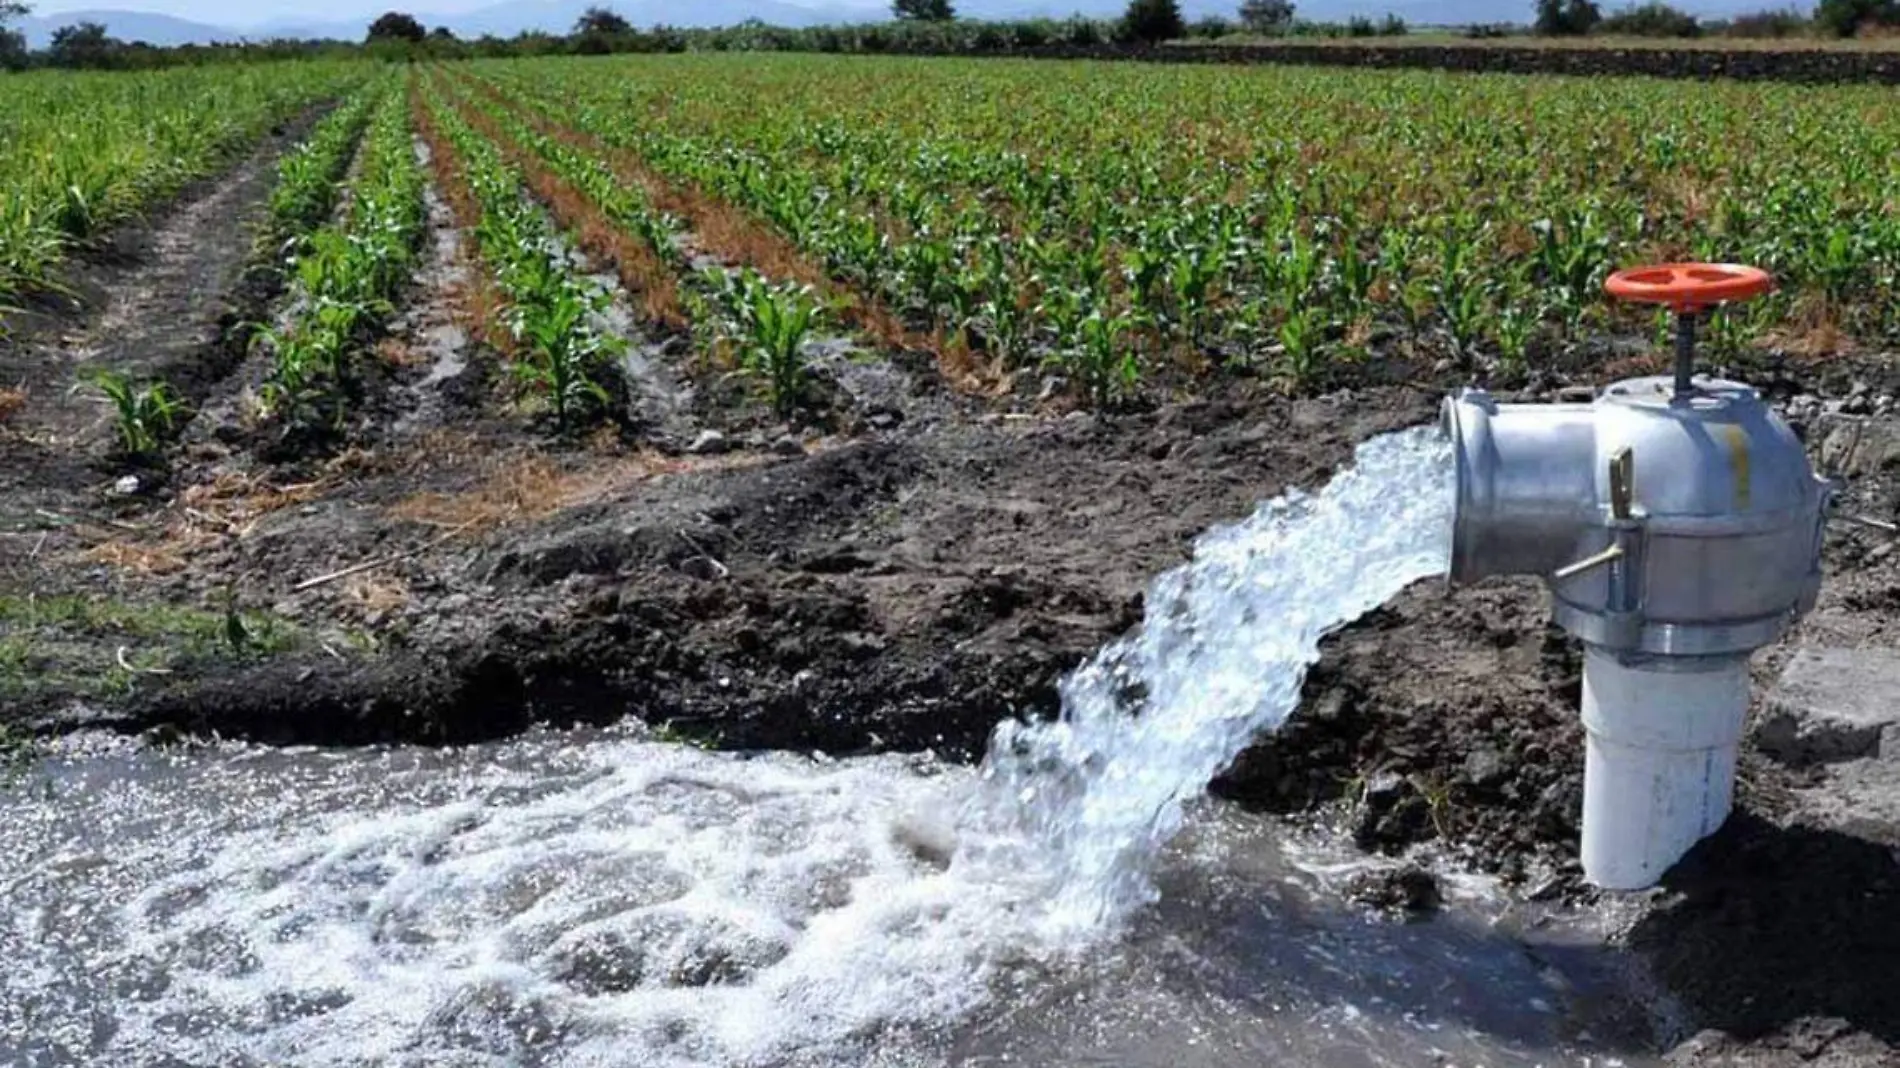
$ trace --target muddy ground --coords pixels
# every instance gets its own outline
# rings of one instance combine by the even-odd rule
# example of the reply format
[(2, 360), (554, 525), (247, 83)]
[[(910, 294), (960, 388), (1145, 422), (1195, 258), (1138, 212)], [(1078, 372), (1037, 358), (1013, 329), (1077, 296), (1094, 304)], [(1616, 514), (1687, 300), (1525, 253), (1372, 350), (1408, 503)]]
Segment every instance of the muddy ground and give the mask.
[[(1145, 585), (1188, 554), (1193, 537), (1289, 487), (1320, 485), (1363, 438), (1433, 418), (1442, 393), (1467, 377), (1393, 341), (1391, 352), (1300, 398), (1251, 377), (1214, 378), (1106, 417), (1079, 412), (1036, 380), (976, 392), (950, 387), (925, 352), (833, 352), (823, 362), (825, 418), (780, 425), (676, 338), (636, 335), (628, 403), (637, 416), (618, 431), (561, 441), (512, 403), (481, 324), (454, 213), (438, 198), (425, 268), (364, 386), (352, 423), (320, 448), (290, 447), (247, 415), (258, 370), (241, 327), (271, 314), (250, 236), (286, 129), (228, 174), (80, 260), (76, 301), (45, 304), (0, 345), (0, 384), (25, 394), (0, 427), (0, 722), (17, 734), (102, 726), (166, 738), (203, 732), (282, 743), (453, 742), (493, 737), (535, 722), (597, 722), (634, 714), (701, 744), (848, 752), (927, 747), (973, 758), (1000, 717), (1053, 714), (1061, 674), (1139, 619)], [(1218, 787), (1246, 804), (1341, 823), (1365, 848), (1395, 852), (1435, 840), (1535, 897), (1587, 898), (1574, 863), (1581, 784), (1578, 649), (1548, 626), (1537, 586), (1503, 581), (1454, 592), (1427, 581), (1329, 640), (1292, 725), (1243, 756)], [(1690, 1024), (1664, 1038), (1683, 1064), (1892, 1064), (1899, 1058), (1900, 826), (1828, 816), (1826, 776), (1749, 752), (1738, 817), (1654, 893), (1629, 932)], [(1759, 669), (1767, 682), (1790, 646), (1894, 643), (1900, 611), (1900, 555), (1879, 531), (1847, 528), (1830, 537), (1822, 605)], [(1900, 430), (1875, 409), (1900, 386), (1894, 361), (1865, 354), (1799, 362), (1771, 355), (1745, 373), (1784, 405), (1818, 452), (1850, 423)], [(98, 363), (166, 374), (201, 412), (157, 463), (133, 468), (113, 455), (109, 414), (72, 383)], [(1847, 510), (1894, 521), (1900, 454), (1844, 455), (1829, 456), (1848, 469)], [(1588, 363), (1512, 386), (1513, 396), (1550, 400), (1603, 374)]]

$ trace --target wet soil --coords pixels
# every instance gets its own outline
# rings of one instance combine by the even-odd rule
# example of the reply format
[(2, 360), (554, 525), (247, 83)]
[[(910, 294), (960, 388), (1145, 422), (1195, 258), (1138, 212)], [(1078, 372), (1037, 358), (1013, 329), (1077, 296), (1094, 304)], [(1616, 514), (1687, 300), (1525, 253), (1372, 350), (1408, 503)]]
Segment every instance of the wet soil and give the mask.
[[(602, 722), (633, 714), (703, 744), (848, 752), (924, 748), (974, 758), (998, 719), (1053, 714), (1062, 673), (1139, 620), (1144, 587), (1188, 554), (1193, 537), (1289, 487), (1320, 485), (1365, 437), (1428, 420), (1459, 374), (1401, 354), (1320, 394), (1290, 398), (1254, 378), (1209, 378), (1129, 412), (1092, 416), (1019, 393), (967, 394), (916, 354), (852, 353), (834, 380), (873, 383), (826, 427), (759, 419), (754, 396), (667, 346), (642, 355), (695, 399), (650, 428), (555, 438), (516, 402), (484, 333), (482, 296), (448, 205), (434, 202), (428, 262), (370, 369), (354, 422), (319, 448), (273, 449), (224, 428), (245, 380), (233, 309), (255, 306), (246, 268), (260, 262), (247, 236), (280, 138), (125, 242), (139, 253), (95, 267), (97, 298), (43, 314), (0, 354), (0, 380), (27, 380), (28, 404), (0, 428), (0, 724), (47, 733), (87, 726), (323, 744), (475, 741), (541, 723)], [(1539, 897), (1588, 897), (1573, 863), (1581, 788), (1578, 650), (1545, 622), (1545, 597), (1535, 584), (1496, 582), (1457, 591), (1426, 581), (1327, 641), (1290, 727), (1241, 757), (1218, 788), (1247, 805), (1339, 823), (1366, 849), (1399, 853), (1431, 842)], [(1675, 873), (1629, 934), (1693, 1024), (1676, 1055), (1684, 1064), (1778, 1064), (1817, 1050), (1841, 1064), (1894, 1063), (1900, 1013), (1888, 979), (1900, 929), (1894, 856), (1885, 841), (1813, 823), (1803, 772), (1749, 755), (1738, 818)], [(66, 393), (78, 369), (96, 361), (166, 373), (207, 411), (129, 493), (102, 414)], [(1823, 603), (1786, 644), (1846, 633), (1889, 642), (1900, 611), (1900, 557), (1876, 531), (1830, 536)], [(1894, 362), (1865, 356), (1818, 365), (1779, 363), (1749, 372), (1805, 426), (1813, 406), (1896, 392)], [(1896, 470), (1856, 474), (1847, 497), (1855, 513), (1896, 519)], [(1520, 392), (1542, 400), (1602, 374), (1585, 360)], [(1429, 886), (1371, 895), (1386, 908), (1429, 901)]]

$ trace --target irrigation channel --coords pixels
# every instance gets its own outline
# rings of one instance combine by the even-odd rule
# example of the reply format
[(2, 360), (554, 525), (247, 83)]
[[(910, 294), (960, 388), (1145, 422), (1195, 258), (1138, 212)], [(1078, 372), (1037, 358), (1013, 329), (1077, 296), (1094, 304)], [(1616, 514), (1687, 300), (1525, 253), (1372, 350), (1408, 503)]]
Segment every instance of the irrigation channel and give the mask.
[(1367, 862), (1323, 837), (1302, 837), (1202, 796), (1210, 778), (1252, 738), (1287, 719), (1323, 635), (1447, 564), (1451, 499), (1448, 446), (1423, 427), (1373, 439), (1323, 491), (1289, 494), (1200, 539), (1191, 561), (1154, 582), (1141, 626), (1067, 679), (1059, 722), (1003, 724), (978, 769), (900, 754), (838, 761), (811, 755), (714, 753), (659, 740), (640, 729), (544, 733), (466, 749), (293, 750), (215, 746), (160, 751), (97, 736), (72, 738), (13, 783), (0, 814), (0, 1062), (12, 1065), (902, 1065), (931, 1064), (1642, 1065), (1585, 1006), (1618, 981), (1588, 929), (1530, 922), (1478, 882), (1453, 880), (1452, 905), (1428, 923), (1380, 919), (1340, 903), (1339, 874)]

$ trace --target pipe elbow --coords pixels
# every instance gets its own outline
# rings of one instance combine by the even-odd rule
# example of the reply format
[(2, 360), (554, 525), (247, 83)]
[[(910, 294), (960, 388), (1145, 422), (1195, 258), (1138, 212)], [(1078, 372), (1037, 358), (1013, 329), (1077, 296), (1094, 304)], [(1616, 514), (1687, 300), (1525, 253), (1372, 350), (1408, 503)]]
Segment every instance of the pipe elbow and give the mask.
[(1445, 399), (1440, 427), (1452, 444), (1456, 467), (1456, 495), (1449, 581), (1462, 585), (1497, 575), (1547, 576), (1575, 558), (1593, 528), (1601, 527), (1596, 471), (1597, 423), (1595, 408), (1587, 404), (1500, 404), (1483, 390), (1467, 389)]

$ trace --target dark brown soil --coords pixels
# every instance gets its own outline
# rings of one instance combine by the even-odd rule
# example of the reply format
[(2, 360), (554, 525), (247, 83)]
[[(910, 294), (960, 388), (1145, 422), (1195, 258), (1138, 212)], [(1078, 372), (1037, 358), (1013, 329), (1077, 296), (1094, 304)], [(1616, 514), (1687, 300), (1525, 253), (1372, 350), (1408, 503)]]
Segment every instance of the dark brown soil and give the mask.
[[(653, 350), (657, 376), (701, 394), (673, 426), (557, 441), (517, 406), (482, 335), (483, 307), (450, 209), (434, 204), (430, 261), (366, 380), (357, 420), (318, 449), (269, 449), (223, 428), (245, 376), (230, 347), (246, 296), (247, 235), (278, 140), (129, 243), (148, 251), (96, 270), (97, 298), (48, 315), (0, 359), (0, 376), (27, 375), (29, 406), (0, 432), (0, 652), (0, 723), (50, 732), (91, 725), (323, 744), (472, 741), (542, 723), (601, 722), (633, 714), (709, 744), (850, 752), (903, 748), (975, 756), (1000, 718), (1053, 715), (1062, 673), (1137, 621), (1151, 578), (1187, 557), (1193, 537), (1289, 487), (1320, 485), (1365, 437), (1431, 419), (1453, 373), (1424, 373), (1422, 385), (1333, 382), (1327, 394), (1290, 399), (1251, 379), (1206, 379), (1194, 400), (1154, 396), (1136, 413), (1090, 416), (1014, 395), (969, 396), (914, 353), (855, 360), (835, 381), (856, 417), (833, 433), (721, 415), (720, 406), (756, 404), (743, 390), (722, 394), (676, 350)], [(1583, 895), (1573, 865), (1581, 784), (1577, 649), (1544, 623), (1545, 597), (1534, 584), (1501, 582), (1453, 592), (1427, 581), (1328, 640), (1289, 728), (1242, 756), (1219, 787), (1249, 804), (1341, 820), (1364, 847), (1397, 852), (1437, 838), (1536, 896)], [(1698, 1026), (1723, 1029), (1683, 1048), (1684, 1063), (1721, 1064), (1738, 1048), (1757, 1065), (1812, 1046), (1877, 1064), (1899, 1035), (1894, 860), (1884, 844), (1805, 826), (1791, 790), (1800, 772), (1750, 759), (1739, 819), (1686, 864), (1630, 937)], [(86, 353), (109, 349), (111, 363), (173, 375), (207, 411), (131, 496), (106, 491), (119, 474), (100, 415), (65, 394)], [(1900, 615), (1900, 560), (1859, 532), (1829, 540), (1830, 587), (1804, 634), (1870, 620), (1875, 634)], [(1847, 396), (1857, 380), (1889, 394), (1900, 377), (1887, 360), (1752, 371), (1775, 398)], [(1892, 471), (1856, 482), (1854, 510), (1894, 519)], [(1373, 896), (1390, 907), (1428, 907), (1425, 881)], [(1523, 395), (1551, 400), (1568, 379), (1551, 373)], [(112, 611), (39, 613), (62, 596)], [(685, 449), (689, 430), (728, 430), (715, 445)], [(1400, 352), (1386, 377), (1422, 378)]]

